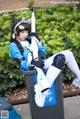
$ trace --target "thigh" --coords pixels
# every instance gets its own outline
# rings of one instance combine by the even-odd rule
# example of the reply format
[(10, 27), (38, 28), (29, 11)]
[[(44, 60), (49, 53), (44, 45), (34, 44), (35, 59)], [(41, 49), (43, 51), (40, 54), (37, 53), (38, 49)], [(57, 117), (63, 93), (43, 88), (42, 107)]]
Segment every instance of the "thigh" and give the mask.
[(65, 63), (66, 65), (66, 63), (69, 58), (69, 52), (71, 51), (67, 50), (63, 50), (65, 51), (62, 51), (58, 53), (53, 55), (45, 60), (45, 63), (44, 68), (47, 69), (52, 65), (53, 61), (55, 56), (59, 54), (64, 54), (64, 55), (66, 59)]

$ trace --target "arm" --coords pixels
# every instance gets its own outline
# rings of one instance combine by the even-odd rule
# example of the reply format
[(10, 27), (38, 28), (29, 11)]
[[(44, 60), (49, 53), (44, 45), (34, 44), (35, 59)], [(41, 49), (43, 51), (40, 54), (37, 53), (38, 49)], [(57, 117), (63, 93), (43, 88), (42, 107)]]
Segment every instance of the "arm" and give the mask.
[(28, 54), (27, 49), (23, 54), (22, 56), (16, 44), (14, 43), (10, 43), (10, 55), (13, 60), (14, 60), (14, 59), (18, 61), (21, 69), (25, 70), (29, 70), (29, 66), (27, 60), (27, 56)]

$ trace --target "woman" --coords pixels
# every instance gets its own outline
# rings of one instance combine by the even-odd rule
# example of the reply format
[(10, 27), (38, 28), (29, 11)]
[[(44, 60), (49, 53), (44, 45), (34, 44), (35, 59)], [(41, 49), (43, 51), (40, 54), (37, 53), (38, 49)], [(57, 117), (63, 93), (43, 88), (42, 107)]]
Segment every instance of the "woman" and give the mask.
[[(80, 88), (80, 71), (76, 61), (74, 57), (72, 52), (68, 50), (63, 51), (54, 55), (53, 55), (47, 59), (46, 58), (46, 49), (45, 47), (39, 40), (36, 36), (31, 35), (30, 27), (27, 21), (22, 19), (17, 21), (13, 24), (12, 33), (11, 37), (10, 50), (11, 57), (14, 59), (14, 58), (18, 59), (20, 66), (21, 69), (24, 70), (31, 70), (35, 67), (38, 73), (39, 79), (40, 79), (41, 73), (46, 80), (43, 80), (39, 82), (35, 85), (35, 90), (38, 90), (38, 92), (40, 91), (41, 93), (46, 92), (46, 90), (50, 88), (54, 81), (60, 73), (62, 70), (65, 64), (66, 64), (71, 71), (76, 75), (76, 79), (73, 80), (72, 84)], [(47, 70), (46, 75), (45, 77), (44, 74), (41, 69), (45, 69)]]

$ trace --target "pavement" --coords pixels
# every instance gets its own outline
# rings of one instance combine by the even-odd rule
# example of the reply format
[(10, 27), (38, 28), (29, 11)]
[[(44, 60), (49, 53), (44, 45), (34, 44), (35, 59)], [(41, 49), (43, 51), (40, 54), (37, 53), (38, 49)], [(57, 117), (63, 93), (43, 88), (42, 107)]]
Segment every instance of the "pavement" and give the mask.
[[(80, 96), (75, 96), (73, 97), (64, 98), (63, 100), (64, 102), (64, 119), (80, 119)], [(20, 112), (18, 113), (22, 115), (22, 119), (32, 119), (31, 116), (29, 103), (25, 103), (27, 104), (15, 105), (14, 107), (16, 108), (17, 112)]]

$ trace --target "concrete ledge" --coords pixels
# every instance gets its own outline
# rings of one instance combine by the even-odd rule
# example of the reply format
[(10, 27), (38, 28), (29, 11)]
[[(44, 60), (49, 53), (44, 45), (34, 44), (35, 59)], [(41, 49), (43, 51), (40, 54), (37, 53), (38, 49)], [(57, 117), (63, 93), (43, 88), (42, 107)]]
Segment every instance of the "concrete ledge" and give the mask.
[[(65, 119), (80, 119), (80, 96), (76, 96), (72, 97), (64, 98), (64, 111)], [(31, 115), (30, 110), (29, 103), (25, 103), (27, 104), (23, 104), (14, 106), (17, 110), (22, 116), (22, 119), (31, 119)]]

